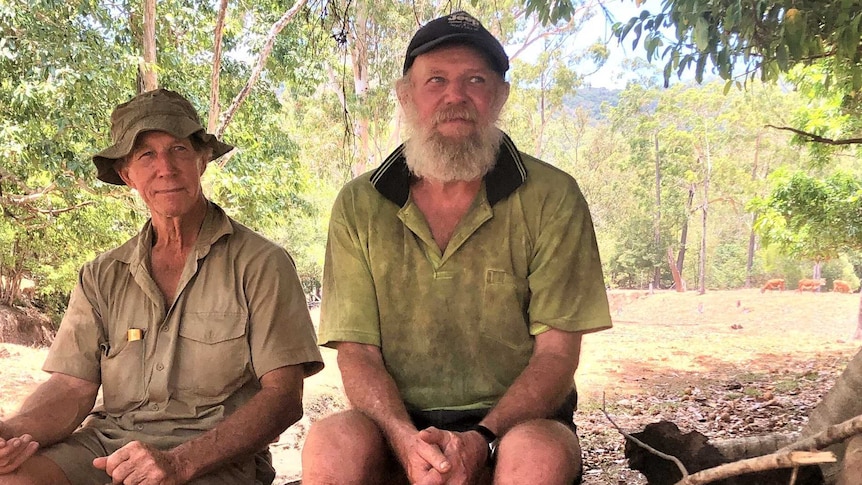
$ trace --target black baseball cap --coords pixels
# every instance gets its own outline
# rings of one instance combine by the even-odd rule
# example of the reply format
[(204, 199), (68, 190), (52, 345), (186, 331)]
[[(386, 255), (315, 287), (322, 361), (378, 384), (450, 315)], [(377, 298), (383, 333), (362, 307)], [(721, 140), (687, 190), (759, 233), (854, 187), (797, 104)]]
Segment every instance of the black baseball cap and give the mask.
[(475, 47), (487, 58), (493, 70), (503, 76), (509, 67), (508, 57), (502, 45), (479, 21), (469, 14), (463, 11), (458, 11), (445, 16), (432, 20), (418, 30), (408, 45), (403, 71), (405, 75), (417, 56), (431, 51), (445, 44), (461, 44)]

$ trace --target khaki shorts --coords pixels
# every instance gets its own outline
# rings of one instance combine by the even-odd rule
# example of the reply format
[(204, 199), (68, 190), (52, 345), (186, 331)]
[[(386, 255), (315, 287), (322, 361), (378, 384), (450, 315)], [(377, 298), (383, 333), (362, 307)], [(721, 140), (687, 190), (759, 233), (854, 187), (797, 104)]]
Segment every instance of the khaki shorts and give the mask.
[[(127, 443), (127, 439), (119, 439), (106, 436), (101, 430), (90, 427), (82, 427), (65, 440), (41, 451), (40, 454), (55, 462), (63, 471), (72, 485), (104, 485), (112, 481), (105, 472), (94, 467), (91, 462), (96, 458), (109, 455)], [(275, 472), (269, 462), (270, 454), (266, 452), (256, 454), (254, 458), (228, 464), (206, 475), (187, 483), (194, 485), (270, 485), (275, 477)]]

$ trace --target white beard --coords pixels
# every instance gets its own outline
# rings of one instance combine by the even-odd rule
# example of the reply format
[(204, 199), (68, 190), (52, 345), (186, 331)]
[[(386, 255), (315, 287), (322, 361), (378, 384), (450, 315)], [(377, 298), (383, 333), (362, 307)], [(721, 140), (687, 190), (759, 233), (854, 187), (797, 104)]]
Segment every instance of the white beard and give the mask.
[(458, 181), (471, 181), (483, 177), (494, 167), (503, 135), (502, 131), (497, 128), (492, 120), (480, 127), (477, 132), (463, 137), (450, 137), (442, 134), (434, 128), (438, 122), (454, 119), (464, 119), (476, 121), (478, 117), (475, 111), (465, 106), (453, 106), (436, 113), (429, 127), (424, 126), (419, 122), (417, 113), (412, 103), (405, 107), (405, 123), (410, 136), (404, 145), (404, 154), (408, 167), (416, 177), (433, 179), (444, 183)]

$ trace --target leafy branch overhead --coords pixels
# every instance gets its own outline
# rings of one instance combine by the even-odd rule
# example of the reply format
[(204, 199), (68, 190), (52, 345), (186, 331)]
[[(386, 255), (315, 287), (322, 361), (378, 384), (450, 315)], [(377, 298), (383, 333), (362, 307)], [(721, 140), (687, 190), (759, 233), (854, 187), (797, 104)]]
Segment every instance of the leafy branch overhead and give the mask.
[(702, 82), (708, 63), (727, 84), (727, 89), (734, 83), (744, 83), (759, 76), (762, 81), (775, 81), (781, 73), (788, 72), (797, 65), (807, 65), (819, 61), (829, 62), (832, 70), (825, 83), (843, 85), (850, 92), (862, 89), (862, 51), (859, 46), (862, 35), (862, 1), (827, 2), (812, 0), (663, 0), (660, 13), (645, 10), (625, 23), (616, 23), (613, 30), (621, 42), (630, 37), (633, 48), (642, 43), (649, 59), (665, 59), (664, 76), (666, 84), (674, 73), (678, 76), (693, 67), (696, 80)]

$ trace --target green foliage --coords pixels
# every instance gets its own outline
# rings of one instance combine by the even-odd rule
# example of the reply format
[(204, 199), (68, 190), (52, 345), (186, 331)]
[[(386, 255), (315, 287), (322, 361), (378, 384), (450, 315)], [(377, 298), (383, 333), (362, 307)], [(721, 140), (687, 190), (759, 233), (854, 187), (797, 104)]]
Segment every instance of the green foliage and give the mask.
[[(859, 44), (862, 37), (862, 3), (857, 0), (826, 2), (813, 0), (662, 0), (662, 10), (656, 14), (644, 10), (636, 17), (614, 26), (615, 33), (622, 42), (631, 34), (633, 47), (642, 42), (649, 59), (666, 58), (664, 73), (666, 82), (674, 74), (693, 68), (697, 82), (704, 80), (707, 64), (711, 64), (721, 78), (731, 83), (741, 78), (752, 80), (759, 73), (760, 80), (771, 81), (798, 64), (809, 64), (825, 57), (833, 61), (833, 70), (827, 82), (845, 85), (851, 91), (862, 88), (862, 71)], [(672, 37), (664, 33), (672, 31)]]
[[(531, 15), (535, 14), (543, 24), (552, 24), (562, 20), (568, 21), (575, 13), (577, 8), (583, 2), (574, 2), (570, 0), (527, 0), (526, 5), (526, 14)], [(471, 0), (474, 6), (478, 4), (478, 0)]]
[(752, 200), (752, 206), (760, 213), (755, 226), (766, 244), (777, 244), (792, 254), (818, 261), (826, 261), (837, 257), (841, 251), (862, 249), (862, 233), (858, 223), (862, 218), (862, 177), (845, 171), (838, 171), (823, 180), (801, 171), (778, 171), (772, 177), (773, 188), (768, 198)]

